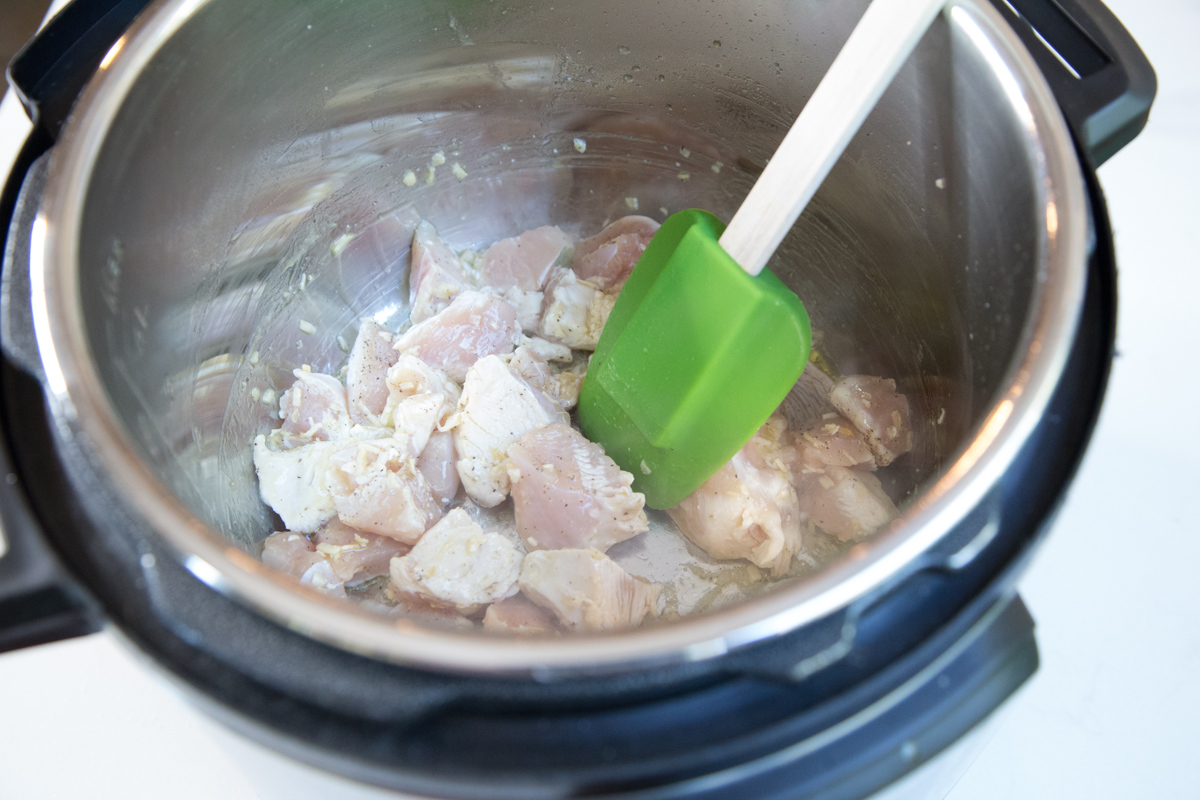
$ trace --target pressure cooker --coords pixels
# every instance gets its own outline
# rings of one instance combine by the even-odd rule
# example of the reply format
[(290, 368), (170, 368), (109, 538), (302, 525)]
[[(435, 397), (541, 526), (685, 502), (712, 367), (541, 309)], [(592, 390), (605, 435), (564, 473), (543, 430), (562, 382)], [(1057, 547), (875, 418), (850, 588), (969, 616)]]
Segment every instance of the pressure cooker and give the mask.
[[(1014, 585), (1050, 526), (1094, 427), (1113, 353), (1117, 288), (1111, 233), (1095, 169), (1142, 130), (1156, 89), (1152, 68), (1121, 24), (1096, 0), (956, 0), (947, 5), (770, 264), (808, 304), (825, 353), (843, 370), (894, 376), (913, 402), (917, 446), (887, 480), (902, 509), (893, 524), (814, 573), (728, 606), (643, 630), (525, 641), (408, 626), (300, 587), (256, 559), (273, 521), (257, 497), (248, 443), (271, 422), (250, 388), (278, 384), (300, 362), (335, 372), (357, 319), (404, 324), (408, 243), (414, 219), (428, 218), (456, 241), (479, 245), (534, 225), (611, 218), (625, 208), (705, 207), (728, 219), (860, 16), (866, 3), (417, 2), (237, 3), (226, 0), (73, 0), (12, 62), (8, 76), (35, 124), (0, 203), (7, 225), (0, 322), (2, 370), (0, 649), (29, 646), (113, 626), (227, 725), (307, 764), (388, 789), (426, 797), (864, 797), (906, 775), (976, 726), (1037, 669), (1033, 624)], [(413, 185), (402, 173), (443, 150), (458, 154), (464, 175)], [(322, 335), (296, 335), (298, 317)]]

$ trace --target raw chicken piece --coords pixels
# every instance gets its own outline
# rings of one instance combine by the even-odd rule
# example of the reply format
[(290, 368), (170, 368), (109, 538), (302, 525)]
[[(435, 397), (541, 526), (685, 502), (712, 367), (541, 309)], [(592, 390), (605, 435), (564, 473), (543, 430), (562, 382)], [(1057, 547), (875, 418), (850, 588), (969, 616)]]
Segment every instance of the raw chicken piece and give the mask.
[(593, 548), (602, 552), (617, 543), (648, 530), (647, 518), (643, 510), (645, 496), (630, 490), (634, 476), (621, 470), (602, 448), (588, 440), (568, 424), (556, 423), (529, 432), (508, 450), (507, 472), (511, 482), (517, 530), (529, 549)]
[(280, 516), (289, 532), (313, 533), (335, 515), (335, 501), (327, 488), (326, 475), (329, 469), (329, 457), (338, 444), (320, 441), (287, 450), (274, 449), (268, 446), (267, 437), (260, 434), (254, 439), (253, 460), (259, 481), (260, 497)]
[(498, 534), (486, 532), (459, 507), (449, 512), (443, 520), (428, 530), (408, 555), (392, 560), (390, 569), (393, 591), (451, 605), (468, 614), (478, 610), (481, 605), (498, 601), (517, 593), (516, 583), (521, 569), (522, 555), (510, 540)]
[(834, 412), (823, 414), (821, 419), (809, 423), (796, 432), (795, 442), (799, 453), (801, 467), (798, 471), (802, 473), (821, 473), (825, 466), (859, 467), (872, 471), (876, 468), (875, 457), (863, 437), (845, 418)]
[(406, 554), (411, 548), (391, 538), (353, 529), (337, 519), (332, 519), (312, 536), (315, 551), (327, 559), (335, 574), (349, 586), (388, 574), (391, 559)]
[(485, 287), (479, 291), (497, 296), (515, 309), (518, 322), (522, 330), (529, 333), (537, 333), (544, 299), (544, 293), (540, 291), (524, 291), (514, 287), (501, 291)]
[(835, 382), (811, 362), (808, 362), (796, 384), (789, 392), (780, 407), (779, 412), (785, 416), (790, 426), (795, 429), (835, 409), (828, 398)]
[(529, 347), (522, 345), (517, 347), (513, 354), (505, 359), (509, 369), (538, 389), (543, 389), (544, 385), (553, 378), (554, 372), (545, 358)]
[(556, 371), (550, 367), (546, 360), (531, 349), (520, 345), (508, 362), (509, 368), (537, 389), (543, 392), (552, 399), (564, 410), (571, 410), (577, 403), (586, 368), (586, 364), (569, 370)]
[(559, 228), (552, 226), (543, 226), (523, 233), (516, 237), (500, 240), (487, 249), (479, 261), (479, 286), (490, 287), (502, 292), (514, 288), (527, 292), (538, 292), (543, 290), (552, 267), (570, 264), (572, 251), (572, 239)]
[(616, 301), (616, 294), (605, 294), (590, 283), (580, 280), (572, 270), (556, 269), (548, 284), (539, 330), (543, 336), (576, 349), (594, 350), (609, 315)]
[(810, 519), (821, 529), (843, 541), (847, 541), (867, 535), (894, 519), (899, 512), (883, 490), (879, 480), (872, 473), (836, 466), (828, 466), (822, 475), (806, 476), (802, 481), (800, 489), (801, 504), (809, 510)]
[(418, 470), (407, 440), (390, 438), (346, 443), (329, 456), (328, 489), (340, 520), (351, 527), (389, 537), (408, 544), (416, 542), (430, 525), (442, 516), (442, 508), (424, 477)]
[(913, 448), (913, 435), (910, 422), (909, 405), (906, 396), (897, 392), (895, 380), (868, 376), (846, 376), (837, 381), (830, 393), (831, 402), (866, 438), (879, 466), (887, 466), (896, 458)]
[(384, 412), (389, 396), (389, 390), (386, 380), (389, 368), (396, 363), (398, 355), (394, 347), (394, 337), (392, 333), (371, 320), (365, 319), (360, 322), (359, 331), (349, 356), (346, 377), (350, 421), (357, 424), (378, 425), (386, 424)]
[(443, 405), (437, 420), (439, 427), (443, 425), (456, 407), (461, 394), (461, 387), (442, 371), (434, 368), (411, 353), (400, 353), (398, 359), (388, 370), (386, 380), (388, 399), (383, 418), (387, 420), (394, 420), (395, 409), (404, 399), (421, 394), (438, 394), (444, 397)]
[(659, 227), (659, 223), (647, 217), (639, 216), (628, 216), (617, 220), (594, 236), (581, 240), (576, 247), (572, 268), (579, 277), (605, 290), (624, 283)]
[(547, 610), (535, 604), (519, 593), (492, 604), (487, 609), (483, 618), (483, 629), (489, 632), (529, 635), (546, 634), (555, 634), (559, 633), (555, 616)]
[(345, 597), (343, 580), (338, 576), (327, 559), (317, 551), (312, 541), (303, 534), (289, 531), (275, 533), (265, 539), (263, 545), (262, 561), (268, 566), (296, 577), (301, 582), (334, 596)]
[(773, 576), (778, 577), (786, 573), (801, 542), (801, 519), (799, 502), (788, 465), (796, 460), (795, 452), (784, 444), (785, 421), (777, 415), (772, 417), (734, 457), (695, 492), (668, 512), (683, 533), (700, 548), (718, 559), (745, 558), (760, 567), (770, 569)]
[(473, 365), (467, 375), (458, 411), (446, 426), (453, 430), (455, 446), (459, 456), (457, 470), (468, 495), (481, 506), (492, 507), (503, 501), (509, 490), (509, 479), (504, 467), (507, 451), (523, 434), (554, 422), (568, 422), (567, 414), (551, 399), (518, 376), (497, 356), (486, 356)]
[(537, 332), (543, 300), (542, 292), (551, 269), (556, 266), (570, 264), (573, 240), (557, 227), (544, 226), (495, 243), (477, 260), (479, 285), (483, 290), (495, 292), (514, 307), (523, 330), (530, 332)]
[(448, 307), (433, 317), (419, 323), (400, 336), (395, 345), (397, 350), (416, 356), (429, 365), (442, 371), (455, 381), (462, 382), (469, 368), (476, 360), (487, 355), (511, 353), (519, 339), (521, 332), (516, 313), (511, 305), (494, 296), (472, 291), (464, 291), (458, 295)]
[(474, 286), (472, 278), (460, 260), (446, 245), (429, 222), (421, 221), (416, 228), (412, 239), (410, 281), (410, 319), (414, 324), (424, 321), (446, 308), (459, 293)]
[(569, 362), (574, 358), (570, 348), (563, 344), (552, 342), (539, 337), (522, 336), (518, 343), (518, 347), (525, 347), (534, 352), (546, 361)]
[(289, 531), (274, 533), (263, 542), (263, 562), (274, 568), (291, 574), (305, 582), (332, 593), (343, 594), (343, 584), (354, 584), (388, 574), (390, 559), (408, 552), (408, 547), (389, 538), (354, 530), (335, 519), (311, 536)]
[(296, 379), (290, 388), (283, 393), (280, 399), (280, 416), (282, 420), (283, 444), (287, 447), (297, 447), (316, 440), (325, 441), (344, 438), (349, 434), (350, 420), (347, 408), (346, 389), (334, 377), (297, 368), (293, 373)]
[(519, 585), (522, 593), (535, 603), (552, 611), (564, 625), (576, 630), (607, 631), (629, 628), (639, 625), (647, 615), (657, 615), (660, 587), (628, 574), (615, 562), (596, 549), (564, 549), (560, 550), (538, 550), (526, 555), (520, 573)]
[(456, 467), (457, 457), (452, 433), (437, 431), (431, 435), (427, 444), (417, 461), (417, 467), (424, 476), (435, 498), (444, 505), (452, 501), (459, 490), (460, 480)]
[(405, 452), (410, 458), (417, 458), (424, 450), (432, 433), (436, 430), (439, 421), (443, 416), (447, 405), (445, 396), (441, 394), (426, 393), (409, 396), (399, 401), (393, 412), (394, 438), (407, 444)]

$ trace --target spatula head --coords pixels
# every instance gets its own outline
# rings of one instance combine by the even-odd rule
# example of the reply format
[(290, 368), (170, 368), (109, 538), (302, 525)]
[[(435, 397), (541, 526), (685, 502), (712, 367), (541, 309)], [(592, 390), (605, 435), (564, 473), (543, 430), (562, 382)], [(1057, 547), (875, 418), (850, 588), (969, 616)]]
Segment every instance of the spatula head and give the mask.
[(799, 298), (768, 270), (750, 277), (718, 244), (724, 226), (713, 214), (691, 209), (670, 216), (655, 235), (625, 285), (609, 317), (583, 383), (578, 408), (579, 420), (587, 437), (603, 445), (608, 455), (634, 476), (634, 489), (645, 494), (648, 507), (663, 509), (676, 505), (728, 462), (781, 403), (802, 372), (812, 344), (809, 318)]

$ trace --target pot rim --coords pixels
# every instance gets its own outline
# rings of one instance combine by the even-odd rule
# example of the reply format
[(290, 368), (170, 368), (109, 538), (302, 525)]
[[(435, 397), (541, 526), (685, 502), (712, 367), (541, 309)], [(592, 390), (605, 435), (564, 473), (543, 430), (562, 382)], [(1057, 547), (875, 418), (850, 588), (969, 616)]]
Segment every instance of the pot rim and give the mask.
[(159, 48), (210, 0), (158, 0), (115, 45), (83, 92), (53, 151), (46, 189), (32, 233), (30, 264), (34, 326), (46, 377), (44, 386), (60, 436), (83, 442), (125, 500), (171, 548), (194, 577), (289, 628), (345, 650), (400, 664), (462, 673), (551, 675), (601, 672), (716, 657), (738, 647), (790, 632), (845, 608), (910, 573), (921, 556), (964, 519), (998, 481), (1035, 428), (1062, 373), (1076, 329), (1084, 295), (1088, 209), (1081, 170), (1071, 136), (1053, 94), (1020, 39), (986, 0), (952, 0), (944, 12), (983, 53), (1011, 103), (1023, 112), (1026, 136), (1043, 156), (1037, 184), (1044, 215), (1039, 257), (1039, 283), (1023, 334), (1024, 356), (1015, 359), (989, 413), (952, 465), (883, 531), (799, 584), (666, 625), (610, 634), (579, 634), (553, 639), (513, 639), (433, 630), (381, 617), (299, 585), (228, 543), (190, 512), (144, 463), (114, 411), (93, 362), (84, 325), (77, 270), (79, 236), (90, 173), (121, 104)]

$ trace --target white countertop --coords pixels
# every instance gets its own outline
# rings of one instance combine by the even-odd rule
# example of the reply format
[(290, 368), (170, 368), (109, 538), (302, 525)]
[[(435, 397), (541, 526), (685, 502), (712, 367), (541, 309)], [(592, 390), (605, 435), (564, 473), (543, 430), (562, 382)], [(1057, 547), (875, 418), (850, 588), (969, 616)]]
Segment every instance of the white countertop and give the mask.
[[(1037, 623), (1042, 668), (1006, 707), (988, 745), (948, 796), (952, 800), (1060, 800), (1064, 798), (1180, 798), (1200, 793), (1193, 765), (1200, 741), (1200, 528), (1188, 515), (1186, 499), (1200, 492), (1200, 433), (1189, 415), (1200, 393), (1200, 62), (1200, 6), (1193, 0), (1112, 0), (1109, 4), (1139, 41), (1158, 71), (1159, 90), (1149, 126), (1141, 136), (1100, 170), (1115, 231), (1120, 278), (1119, 355), (1096, 436), (1052, 534), (1020, 586)], [(258, 797), (230, 750), (239, 746), (214, 736), (210, 723), (108, 633), (0, 656), (0, 800), (71, 798), (138, 800), (252, 800)], [(20, 111), (8, 101), (0, 112), (0, 173), (21, 136)]]

